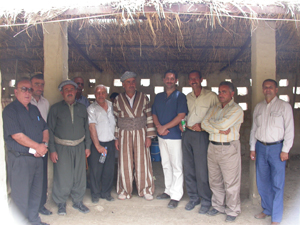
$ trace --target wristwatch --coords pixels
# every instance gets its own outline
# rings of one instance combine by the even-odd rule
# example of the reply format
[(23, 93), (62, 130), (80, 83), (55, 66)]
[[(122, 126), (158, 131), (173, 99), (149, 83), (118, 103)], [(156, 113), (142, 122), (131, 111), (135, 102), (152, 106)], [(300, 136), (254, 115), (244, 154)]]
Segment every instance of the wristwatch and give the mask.
[(48, 148), (48, 143), (46, 142), (41, 142), (45, 144), (44, 145)]

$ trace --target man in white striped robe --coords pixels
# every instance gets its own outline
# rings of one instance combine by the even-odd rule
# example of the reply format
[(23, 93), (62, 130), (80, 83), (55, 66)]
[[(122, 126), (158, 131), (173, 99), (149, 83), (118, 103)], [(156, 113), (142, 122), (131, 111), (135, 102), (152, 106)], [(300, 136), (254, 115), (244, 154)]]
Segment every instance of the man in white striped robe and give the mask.
[(157, 135), (156, 134), (148, 99), (146, 95), (141, 92), (136, 91), (136, 73), (126, 71), (121, 77), (121, 79), (125, 92), (117, 96), (114, 102), (114, 114), (117, 120), (115, 135), (116, 140), (115, 143), (116, 149), (120, 151), (118, 165), (118, 172), (117, 187), (118, 199), (123, 200), (131, 198), (132, 194), (132, 188), (133, 178), (135, 178), (138, 194), (139, 196), (143, 197), (147, 200), (153, 200), (154, 187), (153, 174), (149, 148), (151, 144), (151, 138)]

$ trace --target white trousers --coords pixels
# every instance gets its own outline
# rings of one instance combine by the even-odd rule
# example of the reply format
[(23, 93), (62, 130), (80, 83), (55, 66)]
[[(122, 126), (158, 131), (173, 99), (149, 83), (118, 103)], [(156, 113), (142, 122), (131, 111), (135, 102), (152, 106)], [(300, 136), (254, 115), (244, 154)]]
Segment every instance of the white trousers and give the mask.
[(172, 200), (176, 200), (178, 201), (182, 198), (183, 194), (183, 177), (182, 154), (182, 150), (181, 139), (165, 139), (158, 137), (161, 157), (162, 162), (161, 160), (164, 175), (165, 185), (165, 190), (164, 192), (170, 196)]

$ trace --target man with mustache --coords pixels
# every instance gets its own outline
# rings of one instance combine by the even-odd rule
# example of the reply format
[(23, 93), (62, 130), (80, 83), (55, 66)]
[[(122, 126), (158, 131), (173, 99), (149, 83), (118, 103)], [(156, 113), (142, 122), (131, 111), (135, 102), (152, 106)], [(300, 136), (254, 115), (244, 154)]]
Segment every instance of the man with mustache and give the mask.
[(118, 95), (115, 100), (113, 106), (114, 110), (114, 114), (117, 120), (117, 123), (115, 131), (115, 146), (118, 151), (119, 149), (118, 173), (117, 186), (118, 199), (123, 200), (132, 198), (132, 187), (133, 179), (135, 179), (138, 195), (145, 198), (147, 201), (153, 200), (154, 186), (153, 173), (149, 148), (151, 144), (151, 138), (156, 136), (148, 98), (145, 94), (136, 90), (136, 75), (134, 72), (126, 71), (121, 77), (120, 79), (126, 92)]
[[(112, 103), (106, 99), (108, 94), (107, 93), (107, 88), (103, 85), (97, 85), (95, 88), (95, 93), (96, 101), (89, 106), (87, 110), (89, 118), (89, 127), (91, 138), (93, 142), (91, 148), (91, 154), (88, 159), (89, 163), (91, 186), (90, 185), (92, 202), (97, 203), (100, 197), (109, 201), (113, 201), (114, 199), (111, 195), (111, 191), (113, 184), (114, 177), (115, 157), (114, 135), (115, 125), (115, 119), (113, 113)], [(101, 154), (106, 156), (105, 162), (99, 162)]]
[(49, 134), (50, 134), (49, 144), (50, 158), (53, 163), (54, 170), (53, 181), (53, 189), (52, 196), (54, 201), (58, 206), (58, 215), (66, 215), (66, 202), (70, 194), (73, 201), (73, 207), (83, 213), (88, 213), (89, 209), (82, 203), (86, 188), (86, 174), (85, 170), (86, 166), (86, 162), (85, 158), (90, 156), (90, 148), (91, 142), (88, 124), (88, 117), (86, 107), (82, 104), (76, 102), (75, 99), (77, 84), (70, 80), (65, 80), (57, 87), (63, 96), (63, 100), (53, 105), (50, 109), (48, 117)]
[(182, 159), (181, 136), (181, 132), (179, 128), (179, 125), (184, 118), (188, 111), (187, 108), (186, 96), (177, 90), (176, 91), (177, 73), (171, 69), (165, 72), (163, 81), (165, 85), (165, 91), (156, 95), (153, 106), (152, 105), (153, 120), (158, 132), (158, 138), (164, 176), (165, 184), (165, 188), (164, 192), (156, 197), (158, 199), (171, 199), (167, 207), (173, 209), (177, 207), (179, 202), (183, 195), (183, 180)]
[[(201, 207), (199, 211), (200, 214), (206, 214), (211, 206), (211, 192), (208, 179), (207, 156), (207, 152), (209, 141), (209, 134), (201, 128), (201, 123), (208, 110), (218, 102), (218, 97), (214, 92), (202, 88), (201, 83), (203, 79), (200, 71), (194, 70), (189, 73), (188, 79), (189, 83), (193, 90), (192, 92), (187, 95), (187, 103), (189, 112), (187, 118), (186, 131), (182, 133), (183, 164), (184, 170), (184, 174), (187, 192), (190, 200), (185, 207), (186, 210), (191, 210), (201, 202)], [(182, 131), (182, 126), (180, 126), (180, 127)]]
[(239, 133), (240, 127), (243, 122), (243, 111), (239, 105), (235, 103), (233, 98), (234, 94), (234, 85), (230, 82), (224, 81), (219, 84), (219, 103), (211, 107), (201, 123), (203, 129), (209, 133), (209, 138), (210, 142), (207, 155), (209, 178), (209, 182), (212, 193), (212, 209), (206, 214), (210, 216), (215, 216), (221, 213), (227, 215), (225, 221), (228, 222), (234, 222), (241, 211), (240, 196), (241, 174), (241, 148), (239, 139), (240, 135)]
[(77, 91), (75, 99), (77, 103), (78, 102), (85, 105), (87, 108), (90, 104), (90, 103), (88, 99), (84, 96), (83, 97), (82, 92), (84, 88), (84, 79), (82, 77), (78, 76), (79, 77), (75, 77), (72, 79), (77, 85)]
[(32, 95), (31, 81), (27, 78), (21, 78), (16, 84), (14, 92), (17, 99), (4, 108), (3, 113), (3, 121), (4, 137), (8, 152), (8, 179), (10, 183), (11, 191), (11, 199), (19, 211), (28, 221), (22, 221), (22, 225), (28, 222), (33, 225), (43, 225), (46, 223), (42, 223), (38, 213), (42, 195), (43, 175), (43, 162), (42, 158), (47, 152), (47, 145), (49, 138), (48, 128), (37, 107), (30, 103)]
[[(32, 93), (31, 104), (36, 105), (39, 110), (44, 120), (47, 122), (47, 117), (49, 109), (49, 103), (47, 99), (43, 97), (44, 87), (45, 83), (43, 74), (36, 74), (30, 78), (31, 83), (33, 91)], [(40, 213), (44, 215), (50, 215), (53, 213), (50, 211), (44, 206), (47, 200), (48, 174), (48, 151), (43, 158), (43, 182), (42, 195), (39, 212)]]

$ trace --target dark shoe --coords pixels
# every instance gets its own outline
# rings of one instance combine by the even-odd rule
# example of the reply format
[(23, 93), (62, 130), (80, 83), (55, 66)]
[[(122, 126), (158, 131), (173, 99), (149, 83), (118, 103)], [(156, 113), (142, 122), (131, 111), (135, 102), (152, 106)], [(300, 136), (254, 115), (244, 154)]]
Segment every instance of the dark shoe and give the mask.
[(156, 199), (169, 199), (170, 197), (171, 196), (165, 193), (163, 193), (161, 194), (156, 196)]
[(256, 219), (264, 219), (270, 215), (266, 215), (266, 214), (262, 212), (254, 216)]
[(177, 207), (178, 206), (178, 202), (180, 202), (175, 200), (170, 200), (169, 205), (168, 203), (168, 208), (173, 209)]
[(43, 208), (42, 206), (39, 210), (39, 214), (40, 213), (44, 215), (50, 215), (53, 213), (47, 209), (43, 206)]
[(215, 216), (219, 214), (225, 214), (223, 213), (222, 213), (214, 208), (213, 209), (207, 212), (207, 215), (211, 216)]
[(51, 225), (43, 222), (42, 222), (38, 225)]
[(114, 201), (115, 200), (112, 196), (109, 196), (105, 197), (101, 197), (102, 199), (106, 199), (108, 201)]
[(233, 216), (227, 215), (225, 222), (234, 222), (236, 220), (236, 216)]
[(77, 202), (79, 203), (74, 203), (73, 206), (74, 209), (76, 209), (85, 214), (86, 213), (90, 212), (90, 210), (81, 202)]
[(195, 206), (200, 204), (200, 201), (191, 201), (191, 200), (186, 204), (185, 209), (189, 211), (193, 209), (194, 209)]
[(92, 196), (92, 203), (98, 203), (99, 201), (99, 197), (95, 196)]
[(58, 215), (66, 215), (66, 203), (59, 203), (58, 206)]
[(201, 206), (199, 212), (199, 214), (205, 214), (209, 211), (210, 207), (211, 206)]

